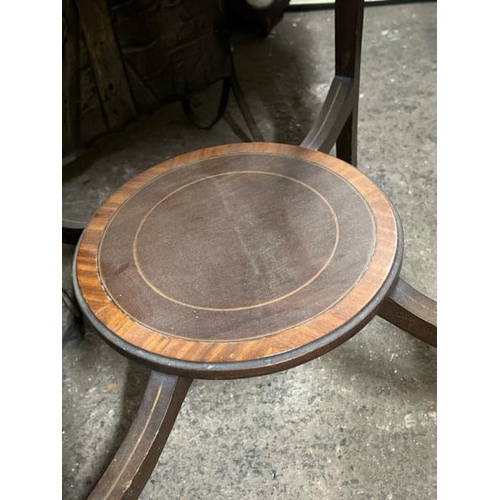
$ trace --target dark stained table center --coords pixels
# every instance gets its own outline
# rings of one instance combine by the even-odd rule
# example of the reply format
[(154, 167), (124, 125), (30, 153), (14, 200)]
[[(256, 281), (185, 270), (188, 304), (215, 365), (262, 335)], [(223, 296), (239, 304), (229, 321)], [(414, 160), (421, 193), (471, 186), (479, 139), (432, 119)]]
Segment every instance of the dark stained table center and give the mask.
[[(328, 202), (316, 191), (307, 185), (292, 178), (272, 173), (248, 172), (218, 174), (190, 183), (169, 195), (152, 209), (142, 221), (135, 240), (135, 263), (144, 280), (159, 294), (168, 299), (195, 309), (231, 310), (253, 308), (283, 299), (311, 283), (329, 264), (335, 251), (337, 239), (337, 218)], [(282, 191), (286, 196), (275, 196)]]
[(106, 202), (91, 222), (81, 243), (79, 284), (100, 330), (112, 344), (121, 339), (146, 351), (169, 358), (205, 362), (240, 361), (268, 356), (302, 347), (350, 322), (356, 327), (355, 317), (376, 296), (394, 267), (398, 244), (396, 220), (390, 204), (380, 190), (356, 169), (332, 157), (295, 146), (253, 143), (210, 148), (175, 158), (148, 170), (125, 185)]

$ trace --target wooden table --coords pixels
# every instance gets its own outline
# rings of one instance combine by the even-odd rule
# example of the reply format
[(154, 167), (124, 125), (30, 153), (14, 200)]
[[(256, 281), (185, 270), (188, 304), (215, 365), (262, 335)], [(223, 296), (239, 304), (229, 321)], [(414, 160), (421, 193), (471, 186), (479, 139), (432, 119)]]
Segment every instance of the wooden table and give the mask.
[[(76, 250), (73, 276), (76, 297), (85, 317), (117, 352), (146, 365), (152, 370), (141, 406), (124, 442), (89, 498), (97, 500), (137, 498), (151, 475), (193, 379), (229, 379), (274, 373), (314, 359), (347, 341), (377, 314), (432, 346), (437, 344), (437, 304), (399, 278), (403, 253), (402, 225), (390, 202), (381, 190), (357, 169), (357, 123), (363, 6), (363, 0), (336, 0), (335, 5), (335, 75), (323, 105), (301, 146), (257, 142), (207, 148), (176, 157), (142, 172), (112, 195), (87, 225)], [(335, 146), (337, 159), (329, 155)]]
[(317, 357), (345, 342), (378, 314), (435, 346), (436, 333), (435, 304), (398, 279), (403, 256), (403, 239), (399, 218), (385, 194), (359, 170), (337, 158), (303, 147), (269, 143), (244, 143), (204, 149), (175, 157), (143, 172), (114, 193), (89, 222), (76, 251), (74, 281), (77, 299), (86, 317), (110, 345), (123, 355), (149, 366), (153, 370), (139, 414), (121, 448), (90, 498), (136, 498), (147, 481), (162, 450), (193, 378), (222, 379), (256, 376), (284, 370)]

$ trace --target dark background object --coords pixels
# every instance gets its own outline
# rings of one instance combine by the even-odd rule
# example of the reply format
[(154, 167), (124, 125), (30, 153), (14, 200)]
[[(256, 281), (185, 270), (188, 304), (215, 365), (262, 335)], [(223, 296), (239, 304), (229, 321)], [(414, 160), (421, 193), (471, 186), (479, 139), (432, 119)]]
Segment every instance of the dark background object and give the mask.
[(258, 8), (254, 6), (246, 0), (227, 0), (225, 5), (229, 23), (234, 28), (239, 28), (244, 27), (255, 29), (263, 35), (270, 33), (272, 29), (282, 18), (285, 11), (290, 4), (290, 0), (275, 0), (269, 5), (262, 8)]
[(196, 0), (182, 1), (140, 0), (129, 3), (115, 0), (66, 0), (63, 4), (63, 156), (73, 155), (97, 137), (120, 129), (138, 116), (171, 102), (188, 98), (231, 74), (229, 34), (221, 3), (217, 1)]

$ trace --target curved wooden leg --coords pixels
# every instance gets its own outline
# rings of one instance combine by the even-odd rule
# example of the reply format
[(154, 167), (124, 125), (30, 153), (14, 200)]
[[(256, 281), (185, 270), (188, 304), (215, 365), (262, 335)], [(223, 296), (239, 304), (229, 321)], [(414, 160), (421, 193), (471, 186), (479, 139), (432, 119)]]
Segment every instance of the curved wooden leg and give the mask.
[[(347, 125), (346, 122), (352, 114), (352, 110), (357, 98), (353, 79), (348, 77), (339, 76), (335, 76), (330, 87), (329, 91), (317, 117), (308, 133), (300, 145), (307, 148), (330, 154), (336, 142), (338, 143), (340, 134), (352, 125)], [(346, 161), (346, 158), (340, 158)]]
[(109, 466), (90, 495), (88, 499), (98, 500), (137, 499), (154, 469), (192, 381), (191, 379), (174, 376), (152, 371), (148, 383), (139, 411), (126, 437)]
[(400, 278), (393, 291), (382, 305), (377, 314), (388, 321), (419, 339), (437, 348), (437, 302), (429, 298), (416, 290)]
[(364, 13), (364, 0), (335, 0), (335, 77), (322, 107), (309, 132), (301, 144), (301, 146), (330, 154), (336, 143), (336, 156), (354, 166), (357, 166), (357, 136), (361, 51)]

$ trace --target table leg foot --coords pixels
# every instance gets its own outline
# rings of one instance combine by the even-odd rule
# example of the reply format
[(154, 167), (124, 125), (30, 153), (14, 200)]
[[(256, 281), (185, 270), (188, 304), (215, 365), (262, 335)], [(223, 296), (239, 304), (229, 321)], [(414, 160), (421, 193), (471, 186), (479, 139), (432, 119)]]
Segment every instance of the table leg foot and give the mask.
[(152, 371), (137, 415), (126, 437), (109, 466), (88, 498), (92, 500), (98, 500), (137, 499), (152, 473), (167, 440), (182, 404), (189, 389), (192, 379), (174, 376)]

